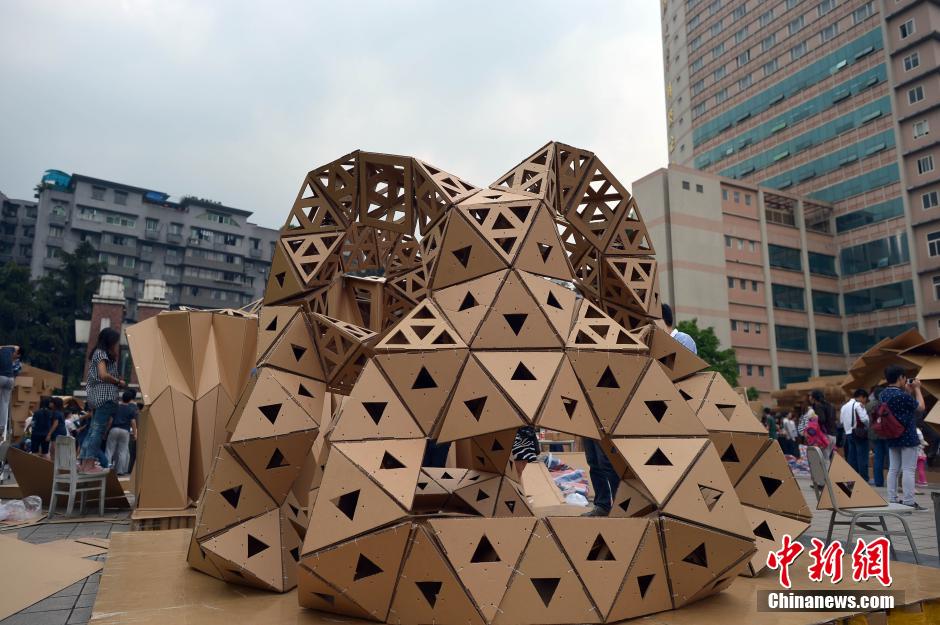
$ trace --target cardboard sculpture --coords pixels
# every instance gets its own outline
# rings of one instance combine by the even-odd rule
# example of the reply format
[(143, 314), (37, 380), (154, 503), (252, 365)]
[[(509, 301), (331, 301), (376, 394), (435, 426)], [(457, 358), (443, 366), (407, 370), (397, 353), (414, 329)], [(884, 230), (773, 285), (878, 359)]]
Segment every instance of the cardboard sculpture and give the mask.
[(178, 311), (165, 312), (130, 327), (126, 332), (146, 409), (140, 420), (138, 457), (135, 468), (134, 488), (137, 508), (180, 510), (198, 499), (218, 448), (227, 438), (225, 426), (245, 385), (256, 356), (257, 318), (232, 311), (207, 312)]
[(54, 390), (62, 387), (62, 375), (27, 365), (23, 365), (20, 374), (16, 376), (11, 397), (10, 409), (13, 426), (12, 436), (17, 437), (22, 436), (25, 430), (25, 422), (29, 415), (38, 408), (40, 397), (54, 395)]
[(884, 371), (887, 366), (894, 364), (914, 370), (913, 361), (906, 359), (902, 355), (905, 351), (925, 344), (925, 340), (916, 328), (912, 328), (896, 336), (883, 339), (871, 347), (852, 364), (842, 386), (848, 396), (857, 388), (870, 389), (884, 380)]
[[(280, 591), (297, 584), (302, 606), (391, 623), (608, 623), (684, 605), (726, 588), (738, 574), (755, 571), (781, 533), (799, 534), (808, 526), (809, 512), (777, 444), (772, 444), (743, 399), (718, 375), (654, 324), (659, 311), (654, 253), (635, 201), (594, 154), (550, 142), (485, 190), (413, 158), (356, 152), (308, 173), (277, 246), (259, 323), (258, 374), (243, 393), (201, 499), (189, 560), (193, 567), (223, 579)], [(509, 460), (514, 433), (525, 424), (600, 440), (621, 479), (610, 518), (564, 517), (531, 508)], [(470, 442), (469, 466), (438, 468), (421, 466), (427, 440)]]

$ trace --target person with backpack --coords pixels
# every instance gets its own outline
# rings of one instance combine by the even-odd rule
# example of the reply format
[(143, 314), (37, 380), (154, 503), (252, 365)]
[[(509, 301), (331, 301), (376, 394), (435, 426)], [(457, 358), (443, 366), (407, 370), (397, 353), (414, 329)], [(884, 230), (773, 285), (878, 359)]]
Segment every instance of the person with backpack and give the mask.
[(925, 407), (920, 381), (916, 379), (907, 379), (903, 368), (898, 365), (891, 365), (885, 369), (885, 379), (888, 386), (881, 392), (880, 399), (881, 403), (876, 410), (872, 426), (880, 437), (885, 439), (889, 454), (889, 466), (887, 478), (887, 491), (889, 503), (898, 503), (898, 478), (901, 473), (903, 493), (903, 500), (899, 502), (918, 510), (926, 509), (915, 501), (915, 475), (918, 451), (920, 447), (916, 429), (916, 419), (917, 411), (923, 411)]
[(869, 453), (868, 440), (868, 431), (869, 417), (864, 404), (868, 397), (866, 389), (857, 389), (850, 400), (843, 405), (840, 411), (840, 421), (845, 434), (845, 457), (851, 467), (867, 482), (868, 478), (868, 457)]

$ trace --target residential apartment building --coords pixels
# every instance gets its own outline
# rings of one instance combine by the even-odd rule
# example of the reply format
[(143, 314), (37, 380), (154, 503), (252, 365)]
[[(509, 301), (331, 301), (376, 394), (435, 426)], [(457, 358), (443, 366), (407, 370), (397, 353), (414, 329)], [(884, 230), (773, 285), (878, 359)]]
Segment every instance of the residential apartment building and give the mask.
[(88, 241), (97, 251), (107, 273), (122, 276), (128, 303), (128, 316), (134, 319), (136, 302), (142, 296), (145, 279), (161, 279), (167, 283), (168, 304), (211, 308), (240, 307), (262, 296), (278, 231), (247, 222), (251, 212), (190, 196), (173, 203), (165, 193), (76, 174), (70, 175), (50, 170), (43, 178), (39, 191), (30, 272), (34, 278), (60, 263), (58, 258), (62, 251), (72, 252), (82, 241)]
[(871, 293), (844, 290), (837, 266), (857, 261), (852, 251), (836, 251), (832, 204), (793, 194), (733, 180), (673, 164), (633, 183), (633, 189), (652, 239), (659, 264), (660, 291), (665, 302), (675, 303), (678, 320), (697, 319), (701, 327), (713, 327), (722, 345), (734, 348), (738, 359), (740, 385), (757, 388), (763, 394), (794, 381), (803, 381), (813, 375), (834, 375), (845, 373), (850, 353), (871, 342), (868, 331), (845, 330), (842, 310), (867, 305)]
[[(883, 337), (915, 326), (932, 338), (940, 334), (940, 175), (934, 165), (940, 116), (940, 44), (937, 37), (940, 7), (924, 0), (663, 0), (661, 7), (670, 162), (723, 177), (722, 184), (767, 188), (766, 192), (831, 207), (831, 231), (827, 236), (829, 254), (835, 257), (840, 308), (838, 312), (846, 353), (855, 355)], [(792, 225), (790, 247), (805, 255), (799, 225)], [(798, 327), (808, 332), (811, 358), (818, 359), (812, 350), (813, 328), (808, 318)], [(829, 370), (817, 361), (811, 372)], [(680, 313), (685, 302), (677, 292)], [(774, 246), (781, 231), (766, 244)]]
[(37, 212), (37, 205), (35, 201), (10, 199), (0, 192), (0, 264), (11, 262), (26, 266), (30, 265)]

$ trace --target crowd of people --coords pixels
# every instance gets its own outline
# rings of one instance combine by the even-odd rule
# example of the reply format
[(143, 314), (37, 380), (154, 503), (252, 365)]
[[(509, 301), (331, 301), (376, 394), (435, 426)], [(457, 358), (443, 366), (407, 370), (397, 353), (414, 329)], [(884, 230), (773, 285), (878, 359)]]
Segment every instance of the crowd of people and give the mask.
[[(926, 472), (928, 443), (924, 431), (940, 444), (940, 439), (923, 420), (925, 407), (920, 380), (906, 377), (903, 367), (892, 365), (884, 370), (885, 384), (868, 389), (856, 389), (848, 400), (837, 410), (826, 398), (822, 391), (814, 390), (807, 395), (806, 404), (775, 414), (768, 407), (763, 410), (762, 422), (770, 438), (777, 440), (785, 454), (800, 458), (802, 446), (820, 448), (829, 460), (840, 448), (849, 465), (867, 482), (878, 487), (887, 487), (888, 500), (923, 509), (915, 500), (916, 487), (927, 485)], [(891, 418), (897, 421), (895, 435), (887, 436), (877, 422)], [(897, 491), (900, 476), (901, 492)], [(869, 475), (870, 459), (872, 471)]]

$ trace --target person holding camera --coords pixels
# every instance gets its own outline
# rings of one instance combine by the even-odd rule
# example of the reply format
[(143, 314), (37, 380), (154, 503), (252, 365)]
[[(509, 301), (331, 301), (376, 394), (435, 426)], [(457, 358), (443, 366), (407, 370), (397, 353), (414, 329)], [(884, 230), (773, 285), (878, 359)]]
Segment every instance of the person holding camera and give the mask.
[(903, 493), (901, 503), (917, 510), (926, 509), (915, 501), (915, 475), (918, 452), (920, 445), (916, 427), (917, 412), (925, 409), (920, 380), (906, 378), (904, 370), (900, 365), (891, 365), (885, 369), (885, 378), (888, 386), (881, 392), (880, 401), (888, 407), (891, 413), (903, 427), (903, 431), (898, 437), (885, 440), (889, 454), (889, 467), (887, 477), (887, 492), (889, 502), (898, 503), (898, 474), (901, 474)]

